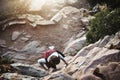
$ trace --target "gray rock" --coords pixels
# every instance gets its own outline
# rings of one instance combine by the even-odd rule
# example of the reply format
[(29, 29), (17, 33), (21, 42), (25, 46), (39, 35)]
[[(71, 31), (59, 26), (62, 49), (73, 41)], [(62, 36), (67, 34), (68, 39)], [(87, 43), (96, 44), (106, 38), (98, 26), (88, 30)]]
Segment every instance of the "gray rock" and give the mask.
[(31, 38), (33, 36), (29, 35), (24, 36), (27, 38)]
[(63, 16), (59, 13), (56, 14), (56, 15), (52, 17), (50, 21), (53, 21), (57, 23), (60, 21), (61, 21), (61, 20)]
[(103, 47), (108, 43), (111, 38), (111, 36), (105, 36), (104, 39), (103, 38), (101, 42), (100, 42), (98, 47)]
[(68, 45), (65, 49), (63, 53), (65, 54), (66, 53), (72, 55), (76, 55), (74, 54), (78, 52), (76, 51), (78, 51), (85, 45), (86, 41), (86, 36), (85, 38), (84, 36), (80, 38), (75, 40), (68, 44)]
[(69, 75), (58, 71), (59, 72), (56, 72), (49, 76), (51, 77), (48, 78), (44, 80), (76, 80), (70, 76)]
[(120, 51), (118, 50), (113, 50), (115, 49), (111, 50), (109, 50), (105, 49), (107, 50), (102, 50), (98, 53), (97, 54), (90, 62), (89, 64), (84, 71), (85, 73), (91, 68), (95, 68), (97, 65), (102, 64), (106, 64), (110, 62), (119, 62), (120, 58)]
[(42, 52), (46, 50), (45, 46), (41, 47), (38, 47), (36, 51), (36, 53), (40, 54), (38, 53), (44, 53)]
[(3, 32), (7, 27), (9, 27), (13, 25), (25, 25), (26, 23), (26, 21), (24, 19), (23, 21), (17, 20), (12, 20), (10, 21), (9, 21), (2, 25), (4, 26), (2, 28)]
[(115, 34), (118, 39), (120, 39), (120, 31)]
[(34, 22), (44, 20), (44, 18), (40, 17), (42, 16), (36, 15), (27, 14), (26, 17), (27, 18), (29, 22), (34, 23)]
[(86, 17), (82, 17), (81, 20), (84, 25), (87, 26), (89, 25), (89, 22), (90, 20), (96, 18), (93, 16), (90, 16)]
[(56, 23), (53, 21), (47, 20), (44, 20), (40, 21), (35, 21), (34, 23), (30, 23), (31, 27), (32, 25), (34, 29), (37, 25), (43, 26), (54, 25)]
[(83, 76), (79, 79), (82, 80), (102, 80), (102, 79), (92, 74), (87, 74)]
[(26, 37), (22, 37), (21, 40), (26, 41), (28, 41), (30, 39)]
[[(76, 18), (77, 19), (80, 17), (79, 13), (80, 15), (79, 9), (78, 9), (74, 7), (68, 6), (69, 7), (65, 7), (59, 11), (56, 15), (51, 18), (50, 21), (53, 21), (57, 23), (61, 21), (61, 20), (65, 20), (67, 18), (71, 17), (72, 18), (73, 17), (72, 14), (76, 14), (78, 15), (74, 15), (74, 20)], [(78, 16), (79, 14), (79, 17)], [(68, 20), (69, 20), (69, 19), (68, 18)], [(71, 19), (70, 18), (70, 20), (71, 20)]]
[(56, 23), (54, 21), (46, 20), (42, 20), (44, 21), (40, 21), (34, 22), (38, 25), (46, 26), (49, 25), (54, 25)]
[(13, 63), (15, 64), (11, 64), (11, 66), (18, 70), (20, 73), (21, 71), (21, 74), (35, 77), (42, 77), (48, 75), (48, 73), (42, 70), (39, 70), (34, 67), (30, 65), (23, 64), (17, 63)]
[(86, 32), (87, 31), (83, 31), (81, 32), (75, 36), (77, 37), (75, 38), (79, 38), (83, 36)]
[(6, 41), (1, 39), (0, 40), (0, 45), (5, 45), (6, 43)]
[(38, 25), (50, 25), (54, 24), (54, 22), (47, 20), (46, 20), (40, 16), (38, 15), (34, 15), (28, 14), (27, 13), (26, 18), (29, 22), (30, 25), (34, 28)]
[(21, 52), (34, 53), (35, 53), (40, 44), (38, 41), (33, 41), (24, 46), (21, 50)]
[(5, 57), (9, 58), (13, 60), (26, 60), (27, 56), (26, 58), (25, 54), (16, 53), (11, 51), (9, 51), (5, 53), (0, 57)]
[(7, 24), (10, 26), (18, 24), (20, 25), (21, 24), (26, 24), (26, 21), (12, 21)]
[(78, 52), (73, 58), (71, 61), (72, 62), (79, 57), (83, 57), (88, 56), (86, 55), (90, 52), (89, 51), (93, 49), (93, 48), (98, 46), (101, 40), (99, 40), (99, 41), (93, 44), (91, 44), (87, 46), (84, 47), (79, 51)]
[(55, 23), (54, 22), (49, 20), (45, 20), (45, 19), (38, 15), (32, 15), (28, 14), (26, 18), (27, 18), (30, 23), (30, 25), (33, 25), (31, 26), (36, 27), (38, 25), (46, 26), (49, 25), (54, 25)]
[[(103, 38), (105, 39), (101, 39), (95, 43), (89, 45), (83, 48), (74, 56), (72, 60), (69, 61), (70, 64), (63, 70), (68, 73), (72, 76), (76, 77), (78, 80), (81, 79), (89, 80), (90, 78), (94, 80), (98, 80), (100, 79), (95, 77), (97, 76), (90, 75), (86, 76), (86, 74), (93, 73), (96, 67), (99, 67), (101, 64), (101, 66), (106, 65), (110, 62), (110, 63), (112, 62), (119, 63), (120, 59), (120, 46), (119, 48), (120, 42), (119, 33), (115, 33), (117, 34), (115, 36), (111, 35), (113, 36), (107, 36)], [(113, 67), (111, 68), (107, 68), (103, 67), (106, 69), (104, 69), (105, 71), (101, 74), (106, 74), (103, 76), (105, 76), (110, 79), (107, 80), (113, 80), (113, 78), (117, 80), (119, 75), (118, 72), (119, 74), (118, 70), (119, 72), (119, 65), (117, 68), (115, 63), (115, 65), (111, 64), (113, 65), (109, 65)], [(106, 46), (111, 45), (109, 44), (113, 44), (113, 46), (111, 48)], [(80, 75), (85, 75), (84, 77), (80, 78), (79, 74)], [(100, 69), (101, 70), (104, 68)]]
[(5, 53), (0, 57), (4, 57), (13, 58), (15, 56), (15, 52), (14, 52), (9, 51)]
[(109, 39), (111, 40), (105, 45), (106, 48), (115, 49), (120, 49), (120, 39), (119, 35), (120, 37), (120, 32), (117, 32), (116, 35), (111, 37), (113, 39)]
[(39, 78), (31, 77), (32, 76), (21, 75), (17, 73), (4, 73), (3, 75), (2, 73), (2, 78), (3, 76), (4, 80), (14, 80), (12, 79), (19, 80), (41, 80)]
[(24, 54), (15, 54), (17, 55), (13, 56), (13, 59), (20, 60), (26, 60), (27, 56), (26, 58)]
[(21, 34), (20, 32), (16, 31), (15, 30), (12, 34), (12, 40), (16, 40)]
[[(112, 62), (108, 63), (108, 64), (103, 66), (99, 66), (95, 69), (97, 74), (98, 74), (104, 75), (104, 77), (100, 77), (103, 79), (101, 80), (106, 80), (104, 79), (109, 80), (119, 80), (120, 76), (119, 78), (120, 74), (120, 63), (118, 62)], [(97, 71), (98, 68), (99, 71)], [(95, 72), (95, 71), (94, 70), (94, 72)], [(96, 76), (97, 76), (97, 75), (96, 74)]]

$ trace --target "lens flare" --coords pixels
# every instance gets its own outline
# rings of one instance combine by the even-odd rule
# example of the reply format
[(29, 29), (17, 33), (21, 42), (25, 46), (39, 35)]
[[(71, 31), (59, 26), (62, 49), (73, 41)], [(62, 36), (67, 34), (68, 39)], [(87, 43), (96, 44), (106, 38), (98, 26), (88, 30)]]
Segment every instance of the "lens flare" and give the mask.
[(30, 11), (35, 11), (40, 10), (43, 5), (45, 4), (46, 0), (31, 0), (30, 7)]

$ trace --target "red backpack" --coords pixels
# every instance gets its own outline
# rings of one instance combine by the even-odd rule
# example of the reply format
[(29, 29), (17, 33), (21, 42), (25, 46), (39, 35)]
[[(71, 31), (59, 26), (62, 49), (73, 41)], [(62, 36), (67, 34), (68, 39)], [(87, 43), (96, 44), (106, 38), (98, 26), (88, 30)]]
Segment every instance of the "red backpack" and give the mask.
[(56, 52), (56, 50), (49, 50), (47, 51), (43, 54), (43, 58), (47, 59), (53, 52)]

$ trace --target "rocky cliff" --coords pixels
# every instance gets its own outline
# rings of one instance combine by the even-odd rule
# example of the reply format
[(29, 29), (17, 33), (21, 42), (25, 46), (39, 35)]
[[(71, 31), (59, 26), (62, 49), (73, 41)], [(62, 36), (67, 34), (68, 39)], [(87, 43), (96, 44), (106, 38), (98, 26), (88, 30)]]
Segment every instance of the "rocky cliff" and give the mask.
[[(34, 80), (32, 79), (37, 80), (91, 80), (89, 79), (96, 80), (119, 80), (120, 72), (120, 62), (119, 64), (120, 58), (120, 32), (118, 32), (114, 35), (110, 36), (105, 36), (104, 39), (101, 39), (97, 42), (84, 47), (80, 50), (79, 50), (75, 56), (71, 56), (71, 55), (66, 56), (66, 60), (70, 63), (69, 64), (67, 67), (61, 66), (60, 68), (60, 65), (65, 65), (62, 63), (59, 65), (57, 66), (62, 70), (55, 71), (57, 72), (49, 73), (39, 68), (37, 64), (32, 65), (28, 65), (19, 63), (16, 63), (10, 65), (20, 73), (6, 73), (2, 74), (2, 78), (7, 79), (11, 79), (9, 80), (16, 79), (14, 80), (18, 79), (27, 80), (25, 79)], [(73, 49), (74, 51), (76, 50), (74, 49)], [(28, 76), (25, 76), (26, 75)], [(31, 76), (33, 77), (30, 77)]]
[[(75, 7), (73, 7), (75, 4), (77, 0), (71, 1), (73, 0), (69, 0), (69, 2), (74, 3), (72, 6), (67, 6), (63, 8), (50, 19), (48, 20), (45, 19), (39, 15), (35, 15), (29, 14), (18, 15), (2, 21), (0, 21), (0, 30), (1, 28), (0, 35), (0, 59), (6, 57), (13, 60), (15, 62), (9, 65), (5, 64), (0, 65), (0, 80), (119, 80), (120, 72), (120, 32), (118, 32), (114, 35), (107, 35), (102, 39), (101, 39), (95, 43), (87, 45), (86, 44), (86, 30), (89, 29), (89, 20), (95, 17), (90, 15), (89, 16), (89, 12), (87, 9), (81, 8), (79, 9)], [(37, 60), (41, 57), (42, 53), (47, 49), (47, 47), (51, 45), (54, 45), (58, 49), (62, 51), (66, 56), (65, 58), (69, 65), (65, 67), (63, 62), (62, 62), (57, 66), (58, 68), (59, 69), (55, 72), (51, 73), (42, 69), (37, 62)]]

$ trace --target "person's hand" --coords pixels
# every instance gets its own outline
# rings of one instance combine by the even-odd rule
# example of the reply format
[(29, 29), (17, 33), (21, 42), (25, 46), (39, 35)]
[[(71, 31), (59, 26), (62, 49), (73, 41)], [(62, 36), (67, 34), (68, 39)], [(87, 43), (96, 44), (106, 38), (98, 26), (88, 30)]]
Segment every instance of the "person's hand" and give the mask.
[(68, 65), (67, 61), (65, 67), (69, 66)]

